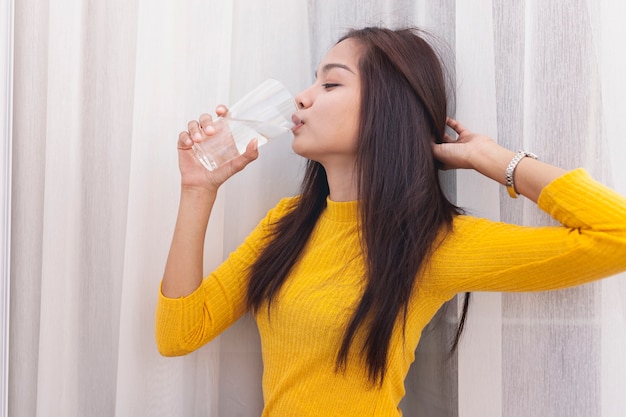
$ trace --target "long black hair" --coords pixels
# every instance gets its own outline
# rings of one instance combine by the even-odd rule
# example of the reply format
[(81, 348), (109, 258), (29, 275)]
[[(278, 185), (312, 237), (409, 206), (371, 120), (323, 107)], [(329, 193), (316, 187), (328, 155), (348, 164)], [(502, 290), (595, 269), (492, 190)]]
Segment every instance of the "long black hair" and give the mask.
[[(382, 384), (386, 372), (389, 346), (394, 327), (399, 323), (405, 325), (409, 301), (421, 268), (427, 263), (435, 242), (443, 230), (449, 230), (454, 216), (462, 212), (446, 198), (441, 188), (437, 166), (432, 154), (431, 143), (443, 139), (447, 112), (446, 79), (440, 59), (428, 42), (414, 29), (393, 30), (380, 28), (366, 28), (349, 31), (340, 41), (353, 38), (360, 47), (359, 71), (361, 79), (361, 102), (356, 164), (362, 247), (366, 273), (366, 285), (362, 296), (347, 327), (337, 355), (337, 370), (345, 367), (350, 349), (357, 330), (366, 325), (366, 338), (362, 353), (366, 359), (370, 381)], [(299, 198), (292, 210), (275, 225), (271, 239), (251, 269), (247, 298), (249, 306), (256, 312), (265, 301), (269, 307), (300, 255), (325, 205), (329, 191), (325, 168), (318, 162), (308, 160)], [(453, 346), (459, 342), (460, 325)]]

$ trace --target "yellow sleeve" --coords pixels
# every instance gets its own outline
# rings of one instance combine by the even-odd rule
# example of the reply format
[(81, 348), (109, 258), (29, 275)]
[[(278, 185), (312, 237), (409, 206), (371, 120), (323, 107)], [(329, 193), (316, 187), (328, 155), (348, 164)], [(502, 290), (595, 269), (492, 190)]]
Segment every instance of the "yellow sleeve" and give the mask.
[(619, 273), (626, 270), (626, 198), (590, 178), (582, 168), (570, 172), (555, 180), (542, 191), (537, 204), (563, 226), (524, 227), (465, 216), (457, 218), (452, 232), (434, 254), (423, 286), (447, 299), (460, 292), (471, 291), (541, 291), (559, 289), (582, 284)]
[(213, 272), (203, 280), (199, 288), (188, 296), (174, 299), (165, 297), (159, 290), (156, 313), (155, 328), (155, 336), (159, 352), (166, 356), (184, 355), (202, 346), (213, 339), (247, 312), (247, 298), (248, 270), (257, 258), (264, 245), (264, 243), (272, 224), (291, 206), (292, 199), (283, 199), (259, 224), (240, 246)]

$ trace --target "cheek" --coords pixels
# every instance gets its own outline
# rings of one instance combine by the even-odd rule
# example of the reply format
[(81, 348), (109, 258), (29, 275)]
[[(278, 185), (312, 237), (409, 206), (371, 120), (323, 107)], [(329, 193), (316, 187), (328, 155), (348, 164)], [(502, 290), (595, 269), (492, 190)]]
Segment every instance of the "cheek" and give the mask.
[(350, 111), (345, 113), (341, 119), (342, 126), (342, 136), (344, 136), (346, 142), (352, 144), (353, 148), (356, 148), (357, 138), (358, 140), (359, 128), (360, 125), (359, 120), (359, 116), (358, 112), (354, 109), (350, 109)]
[[(292, 149), (299, 155), (311, 159), (317, 160), (324, 154), (354, 154), (357, 148), (359, 125), (359, 112), (358, 103), (353, 103), (338, 107), (334, 102), (335, 106), (324, 107), (324, 112), (318, 111), (314, 113), (309, 113), (309, 123), (305, 124), (292, 141)], [(323, 105), (317, 108), (322, 109)]]

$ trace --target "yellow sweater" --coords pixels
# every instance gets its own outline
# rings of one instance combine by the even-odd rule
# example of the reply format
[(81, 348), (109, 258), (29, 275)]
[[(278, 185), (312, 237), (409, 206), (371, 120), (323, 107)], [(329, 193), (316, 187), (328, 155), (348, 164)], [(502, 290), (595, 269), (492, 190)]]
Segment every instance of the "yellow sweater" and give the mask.
[[(355, 202), (341, 203), (329, 201), (312, 235), (304, 255), (289, 277), (271, 311), (271, 321), (263, 307), (255, 317), (261, 336), (264, 368), (263, 387), (265, 406), (263, 415), (272, 417), (317, 416), (331, 417), (400, 416), (398, 405), (404, 394), (404, 381), (423, 329), (443, 303), (459, 292), (472, 291), (535, 291), (557, 289), (581, 284), (626, 270), (626, 199), (589, 178), (584, 170), (575, 170), (557, 179), (543, 190), (538, 205), (566, 227), (521, 227), (468, 216), (455, 217), (452, 232), (434, 253), (430, 263), (417, 278), (418, 284), (410, 302), (404, 340), (400, 330), (394, 333), (389, 352), (389, 367), (382, 388), (374, 387), (368, 382), (365, 364), (357, 353), (363, 342), (363, 334), (357, 334), (346, 371), (341, 373), (334, 372), (336, 355), (348, 321), (363, 289), (362, 277), (364, 269), (359, 245)], [(189, 296), (177, 300), (159, 296), (156, 321), (157, 347), (163, 355), (184, 355), (208, 342), (246, 313), (246, 269), (258, 256), (260, 242), (271, 224), (285, 214), (290, 201), (286, 198), (274, 208), (238, 249)]]

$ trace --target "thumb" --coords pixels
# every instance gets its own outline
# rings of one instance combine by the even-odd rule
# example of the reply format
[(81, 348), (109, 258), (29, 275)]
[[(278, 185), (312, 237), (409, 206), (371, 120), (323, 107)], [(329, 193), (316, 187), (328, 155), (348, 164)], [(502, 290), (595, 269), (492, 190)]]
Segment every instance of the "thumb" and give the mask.
[(230, 160), (228, 163), (229, 164), (233, 174), (240, 171), (253, 161), (257, 159), (259, 154), (258, 149), (258, 139), (254, 138), (247, 146), (244, 153)]

